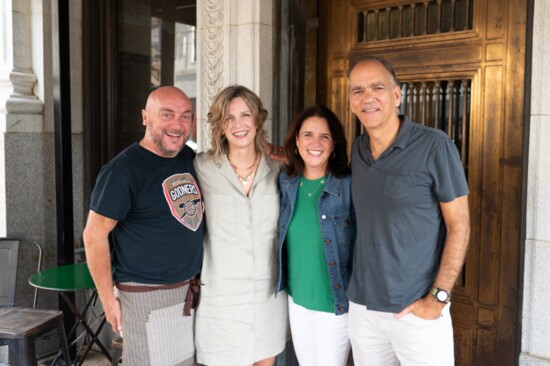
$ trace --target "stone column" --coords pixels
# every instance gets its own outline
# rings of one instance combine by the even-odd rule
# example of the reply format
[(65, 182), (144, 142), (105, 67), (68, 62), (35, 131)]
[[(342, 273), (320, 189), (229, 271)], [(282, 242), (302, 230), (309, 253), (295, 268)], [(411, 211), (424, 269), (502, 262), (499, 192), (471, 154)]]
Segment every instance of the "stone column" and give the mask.
[(550, 0), (535, 0), (533, 27), (532, 66), (531, 81), (531, 106), (528, 166), (526, 235), (525, 250), (522, 335), (520, 366), (550, 366), (550, 313), (548, 309), (550, 298), (550, 218), (550, 143), (550, 101), (548, 97), (550, 90), (550, 24)]
[[(34, 137), (43, 130), (43, 116), (44, 104), (36, 95), (37, 78), (33, 70), (33, 36), (37, 36), (35, 30), (41, 35), (42, 20), (33, 16), (33, 12), (41, 12), (41, 2), (33, 2), (29, 0), (2, 1), (1, 10), (1, 29), (3, 38), (0, 64), (0, 231), (1, 235), (24, 235), (30, 228), (24, 216), (31, 219), (28, 207), (21, 206), (26, 200), (30, 191), (25, 189), (38, 189), (40, 194), (43, 190), (42, 177), (38, 178), (33, 167), (42, 159), (37, 159), (37, 155), (41, 153), (41, 143), (28, 143), (28, 134), (32, 133)], [(42, 198), (38, 198), (35, 202), (39, 202)], [(42, 212), (35, 215), (43, 216)]]
[[(234, 84), (241, 84), (251, 89), (261, 97), (265, 107), (272, 116), (273, 59), (273, 6), (272, 1), (240, 0), (206, 0), (197, 2), (197, 29), (198, 43), (197, 95), (198, 151), (209, 149), (209, 130), (206, 122), (208, 110), (215, 95), (225, 87)], [(269, 136), (271, 136), (272, 122), (269, 116), (265, 126)]]
[(13, 43), (13, 67), (10, 73), (10, 80), (13, 87), (13, 91), (6, 102), (6, 109), (7, 113), (6, 124), (6, 132), (14, 132), (31, 131), (38, 132), (42, 131), (42, 122), (43, 118), (42, 114), (44, 107), (43, 103), (35, 94), (34, 89), (37, 82), (37, 78), (33, 71), (33, 62), (32, 41), (33, 29), (40, 28), (40, 24), (36, 24), (36, 19), (33, 19), (31, 1), (27, 0), (20, 1), (12, 0), (12, 39), (7, 41)]
[(4, 135), (6, 128), (6, 102), (12, 90), (9, 74), (12, 68), (12, 45), (11, 41), (12, 37), (12, 17), (11, 2), (4, 1), (0, 3), (0, 33), (1, 37), (0, 46), (0, 236), (6, 236), (6, 200), (5, 167), (5, 158)]
[[(46, 132), (46, 120), (51, 123), (52, 115), (46, 117), (44, 113), (44, 91), (49, 89), (44, 87), (44, 68), (52, 63), (45, 61), (44, 52), (50, 48), (46, 41), (50, 39), (49, 30), (49, 1), (23, 0), (1, 1), (2, 17), (3, 56), (0, 77), (2, 102), (0, 113), (0, 206), (0, 235), (18, 236), (32, 239), (42, 243), (46, 250), (46, 261), (55, 258), (55, 246), (47, 248), (55, 243), (55, 192), (53, 138), (51, 128)], [(33, 293), (22, 280), (18, 291), (18, 304), (29, 306)], [(24, 261), (19, 264), (22, 271), (26, 271), (31, 268), (31, 261)], [(49, 297), (41, 296), (38, 304), (43, 304)]]

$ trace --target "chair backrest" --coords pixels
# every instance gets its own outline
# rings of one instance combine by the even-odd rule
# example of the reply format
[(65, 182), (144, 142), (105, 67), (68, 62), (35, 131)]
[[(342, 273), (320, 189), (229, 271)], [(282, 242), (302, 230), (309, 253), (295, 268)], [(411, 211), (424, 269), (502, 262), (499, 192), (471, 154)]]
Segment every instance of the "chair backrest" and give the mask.
[[(19, 259), (19, 252), (22, 246), (28, 246), (37, 253), (37, 272), (41, 270), (43, 251), (42, 247), (38, 242), (31, 240), (19, 238), (0, 238), (0, 307), (11, 307), (15, 306), (15, 298), (17, 282), (17, 278)], [(33, 308), (36, 308), (38, 295), (38, 289), (34, 288), (34, 293)]]

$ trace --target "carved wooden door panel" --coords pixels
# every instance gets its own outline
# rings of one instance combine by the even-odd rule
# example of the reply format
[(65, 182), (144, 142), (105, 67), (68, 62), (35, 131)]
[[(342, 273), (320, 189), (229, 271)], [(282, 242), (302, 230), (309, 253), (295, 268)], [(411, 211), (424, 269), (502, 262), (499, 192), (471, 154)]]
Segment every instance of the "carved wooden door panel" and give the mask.
[(520, 234), (523, 146), (523, 107), (526, 3), (520, 0), (433, 0), (429, 1), (321, 0), (319, 4), (319, 69), (318, 78), (319, 102), (326, 103), (345, 121), (347, 136), (350, 142), (362, 129), (349, 111), (347, 75), (351, 66), (364, 55), (382, 56), (393, 64), (403, 91), (401, 110), (416, 122), (444, 129), (458, 146), (469, 183), (472, 231), (469, 251), (463, 271), (453, 293), (452, 312), (455, 336), (456, 365), (513, 365), (517, 362), (520, 330), (517, 326), (520, 300), (519, 293)]

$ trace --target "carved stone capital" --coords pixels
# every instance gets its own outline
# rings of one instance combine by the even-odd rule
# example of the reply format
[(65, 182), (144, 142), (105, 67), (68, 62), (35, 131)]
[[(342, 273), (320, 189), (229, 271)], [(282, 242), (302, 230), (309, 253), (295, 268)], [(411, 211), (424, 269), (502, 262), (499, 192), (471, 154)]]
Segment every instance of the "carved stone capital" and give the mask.
[(212, 102), (214, 97), (223, 88), (224, 54), (223, 33), (224, 11), (224, 0), (209, 0), (199, 5), (200, 12), (199, 15), (202, 25), (199, 30), (201, 56), (201, 64), (199, 65), (200, 73), (199, 77), (202, 87), (199, 91), (200, 99), (199, 103), (200, 111), (199, 116), (204, 116), (199, 121), (199, 149), (202, 150), (208, 149), (210, 145), (210, 129), (205, 117)]
[(37, 78), (35, 74), (29, 71), (20, 70), (14, 69), (10, 74), (10, 79), (13, 85), (14, 91), (6, 101), (6, 109), (8, 113), (15, 114), (42, 114), (44, 106), (42, 101), (39, 100), (33, 92), (33, 88), (37, 81)]
[(214, 97), (220, 90), (223, 85), (223, 79), (222, 75), (224, 67), (223, 56), (224, 49), (223, 40), (223, 1), (217, 0), (208, 0), (205, 8), (206, 24), (206, 28), (203, 40), (203, 60), (204, 64), (202, 68), (203, 78), (206, 82), (206, 92), (203, 100), (205, 106), (209, 107)]

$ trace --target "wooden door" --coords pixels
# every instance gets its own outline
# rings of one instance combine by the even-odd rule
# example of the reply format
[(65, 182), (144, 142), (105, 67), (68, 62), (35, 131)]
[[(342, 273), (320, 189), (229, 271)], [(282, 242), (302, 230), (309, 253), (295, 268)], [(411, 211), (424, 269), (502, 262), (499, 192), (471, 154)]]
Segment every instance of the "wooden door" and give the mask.
[(446, 130), (459, 149), (469, 183), (472, 231), (469, 250), (463, 272), (454, 290), (452, 308), (455, 337), (456, 365), (514, 365), (518, 361), (520, 330), (517, 325), (520, 314), (520, 234), (523, 163), (523, 122), (526, 2), (518, 0), (433, 0), (429, 1), (369, 0), (319, 0), (319, 52), (317, 85), (319, 101), (330, 106), (345, 122), (349, 142), (362, 130), (350, 111), (348, 99), (347, 77), (350, 67), (364, 55), (382, 56), (393, 64), (403, 91), (402, 110), (418, 122)]

